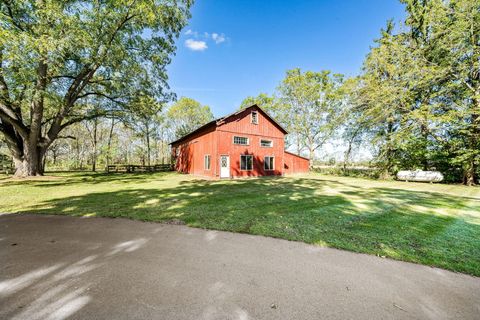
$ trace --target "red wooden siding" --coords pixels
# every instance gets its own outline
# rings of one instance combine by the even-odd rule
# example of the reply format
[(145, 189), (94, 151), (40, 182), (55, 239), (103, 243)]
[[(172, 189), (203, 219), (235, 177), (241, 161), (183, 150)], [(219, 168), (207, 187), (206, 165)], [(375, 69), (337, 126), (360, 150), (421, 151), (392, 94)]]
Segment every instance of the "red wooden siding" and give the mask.
[[(254, 108), (250, 107), (241, 112), (230, 117), (223, 122), (220, 123), (217, 130), (226, 132), (241, 133), (257, 135), (267, 137), (275, 137), (283, 139), (285, 135), (276, 124), (275, 124), (262, 113), (258, 107)], [(258, 124), (251, 123), (251, 111), (257, 111), (258, 115)]]
[[(262, 113), (258, 111), (258, 124), (251, 124), (251, 113), (252, 109), (249, 108), (242, 112), (228, 119), (226, 123), (222, 124), (217, 127), (218, 146), (218, 156), (223, 155), (230, 155), (230, 175), (234, 177), (254, 176), (275, 175), (282, 175), (283, 156), (284, 148), (284, 134)], [(249, 171), (241, 170), (240, 163), (240, 155), (253, 155), (253, 170)], [(264, 170), (264, 157), (269, 156), (274, 157), (274, 164), (275, 168), (272, 172)], [(233, 144), (234, 136), (245, 137), (249, 139), (249, 146)], [(261, 139), (269, 140), (273, 142), (272, 147), (263, 147), (259, 144)]]
[[(214, 145), (215, 141), (215, 127), (210, 127), (203, 130), (192, 136), (188, 139), (172, 146), (172, 153), (175, 159), (176, 157), (175, 167), (178, 172), (187, 173), (205, 176), (211, 176), (215, 169), (214, 165), (215, 149)], [(205, 155), (211, 155), (211, 163), (210, 170), (205, 170), (204, 159)]]
[(286, 174), (301, 173), (305, 173), (309, 171), (309, 159), (305, 158), (289, 152), (285, 151), (285, 156), (284, 173)]
[[(228, 154), (230, 161), (230, 177), (237, 177), (279, 175), (296, 172), (297, 168), (303, 172), (308, 171), (308, 160), (291, 154), (284, 151), (284, 140), (286, 131), (273, 121), (256, 106), (252, 106), (243, 111), (210, 123), (196, 131), (172, 143), (172, 155), (176, 158), (175, 167), (178, 172), (188, 173), (215, 178), (220, 178), (220, 157)], [(253, 170), (241, 170), (241, 155), (253, 155)], [(265, 157), (274, 157), (274, 170), (265, 170)], [(240, 145), (234, 144), (234, 136), (244, 137), (249, 139), (248, 145)], [(251, 117), (251, 111), (256, 111), (258, 116), (258, 124), (252, 124)], [(210, 170), (205, 170), (205, 155), (210, 155)], [(273, 141), (271, 147), (261, 146), (261, 139)], [(306, 160), (306, 168), (304, 164)]]

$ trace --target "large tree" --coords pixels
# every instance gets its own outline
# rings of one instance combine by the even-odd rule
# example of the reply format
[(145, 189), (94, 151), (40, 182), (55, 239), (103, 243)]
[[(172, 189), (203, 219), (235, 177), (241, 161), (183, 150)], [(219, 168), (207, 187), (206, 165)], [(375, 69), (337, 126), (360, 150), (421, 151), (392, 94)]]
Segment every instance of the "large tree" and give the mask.
[(371, 142), (375, 145), (376, 161), (385, 176), (390, 175), (397, 170), (397, 162), (399, 158), (400, 144), (404, 142), (399, 139), (399, 132), (404, 129), (405, 121), (405, 114), (409, 112), (412, 105), (412, 101), (407, 74), (407, 58), (409, 54), (403, 46), (403, 39), (399, 36), (393, 34), (393, 24), (389, 22), (386, 29), (382, 31), (382, 37), (376, 41), (378, 45), (371, 50), (364, 63), (362, 76), (356, 80), (357, 88), (352, 96), (353, 110), (356, 115), (351, 125), (370, 132), (372, 138)]
[(170, 107), (167, 112), (167, 117), (170, 123), (170, 127), (173, 134), (173, 139), (179, 138), (187, 134), (201, 126), (213, 120), (214, 118), (209, 106), (203, 105), (199, 102), (191, 98), (182, 97)]
[(239, 107), (239, 110), (241, 110), (251, 106), (255, 104), (259, 106), (264, 110), (268, 112), (274, 111), (275, 108), (278, 103), (276, 98), (265, 93), (261, 93), (256, 96), (249, 96), (242, 100), (242, 101)]
[(461, 0), (449, 1), (433, 0), (416, 3), (416, 1), (409, 0), (405, 3), (410, 14), (407, 23), (411, 28), (426, 45), (423, 52), (425, 59), (432, 66), (431, 71), (435, 81), (430, 84), (429, 90), (437, 95), (432, 99), (435, 104), (436, 113), (441, 115), (438, 119), (439, 127), (446, 129), (448, 142), (443, 149), (451, 155), (450, 162), (453, 166), (460, 165), (463, 171), (463, 182), (468, 185), (477, 183), (480, 160), (480, 0)]
[[(395, 33), (393, 24), (389, 23), (364, 63), (364, 71), (359, 81), (357, 107), (362, 110), (363, 125), (374, 133), (373, 143), (378, 147), (377, 161), (390, 175), (399, 169), (434, 169), (441, 170), (449, 180), (460, 180), (469, 185), (476, 183), (480, 155), (480, 1), (460, 0), (446, 2), (441, 0), (405, 0), (407, 15), (405, 23)], [(463, 177), (459, 177), (458, 171), (463, 171)]]
[(1, 0), (0, 5), (0, 130), (14, 158), (17, 175), (28, 176), (42, 174), (44, 157), (48, 148), (59, 136), (62, 130), (74, 123), (104, 115), (109, 111), (104, 108), (91, 110), (85, 99), (91, 96), (112, 102), (116, 108), (130, 105), (129, 101), (146, 87), (157, 96), (163, 96), (168, 88), (166, 68), (175, 50), (175, 40), (189, 18), (190, 0), (129, 0), (107, 1)]
[(278, 89), (280, 101), (279, 108), (279, 113), (285, 114), (284, 123), (286, 128), (296, 140), (297, 152), (298, 154), (306, 147), (310, 158), (310, 165), (313, 165), (316, 150), (323, 146), (327, 140), (331, 137), (338, 125), (338, 114), (343, 101), (342, 84), (343, 80), (343, 76), (338, 74), (333, 74), (329, 71), (314, 72), (310, 71), (302, 72), (299, 68), (286, 71), (286, 76), (279, 86)]

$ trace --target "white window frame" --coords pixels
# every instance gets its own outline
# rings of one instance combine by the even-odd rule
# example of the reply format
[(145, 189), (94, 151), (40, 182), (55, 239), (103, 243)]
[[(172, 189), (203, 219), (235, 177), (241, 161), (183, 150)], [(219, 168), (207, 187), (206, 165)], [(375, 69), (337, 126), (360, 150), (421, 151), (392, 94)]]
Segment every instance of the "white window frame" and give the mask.
[[(243, 154), (245, 155), (240, 155), (240, 170), (243, 171), (253, 171), (254, 165), (253, 160), (254, 162), (253, 155), (247, 154)], [(246, 169), (242, 169), (242, 157), (250, 157), (251, 159), (251, 169), (248, 169), (248, 165), (247, 167), (248, 161), (244, 162), (246, 163)]]
[[(251, 114), (251, 123), (254, 124), (258, 125), (259, 119), (258, 115), (258, 111), (252, 111)], [(254, 113), (256, 117), (255, 119), (257, 120), (255, 122), (254, 120)]]
[[(275, 169), (275, 157), (273, 156), (265, 156), (264, 159), (264, 170), (267, 171), (274, 171)], [(267, 169), (266, 166), (267, 162), (267, 158), (272, 159), (273, 159), (272, 162), (272, 167), (271, 169)]]
[[(265, 139), (261, 138), (260, 141), (260, 147), (270, 148), (273, 147), (273, 140)], [(271, 144), (267, 146), (266, 145), (262, 145), (262, 141), (267, 141)]]
[[(204, 170), (205, 170), (209, 171), (211, 168), (211, 156), (208, 154), (204, 156)], [(207, 158), (208, 160), (208, 168), (207, 165)]]
[[(250, 145), (250, 139), (248, 137), (238, 136), (233, 136), (233, 144), (238, 145), (246, 146)], [(238, 143), (235, 142), (235, 138), (241, 138), (246, 139), (246, 144)]]

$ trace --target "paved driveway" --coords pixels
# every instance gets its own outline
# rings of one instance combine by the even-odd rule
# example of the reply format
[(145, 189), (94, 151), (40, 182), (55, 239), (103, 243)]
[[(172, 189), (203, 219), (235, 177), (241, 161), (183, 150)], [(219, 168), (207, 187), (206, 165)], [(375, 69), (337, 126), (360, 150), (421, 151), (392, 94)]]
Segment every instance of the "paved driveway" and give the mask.
[(2, 215), (0, 221), (0, 319), (240, 319), (480, 319), (480, 278), (450, 272), (434, 268), (270, 238), (204, 230), (179, 226), (137, 222), (122, 219), (78, 218), (55, 216), (24, 216)]

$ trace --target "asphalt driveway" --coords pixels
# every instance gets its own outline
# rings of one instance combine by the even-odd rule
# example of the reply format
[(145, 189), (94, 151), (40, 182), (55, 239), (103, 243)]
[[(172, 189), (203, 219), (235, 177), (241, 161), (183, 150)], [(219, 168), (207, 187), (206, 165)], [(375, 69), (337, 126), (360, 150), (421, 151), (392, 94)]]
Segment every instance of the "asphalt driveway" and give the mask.
[(0, 319), (276, 319), (480, 319), (480, 279), (434, 268), (370, 256), (264, 237), (196, 229), (183, 226), (138, 222), (121, 219), (79, 218), (56, 216), (2, 215), (0, 221)]

